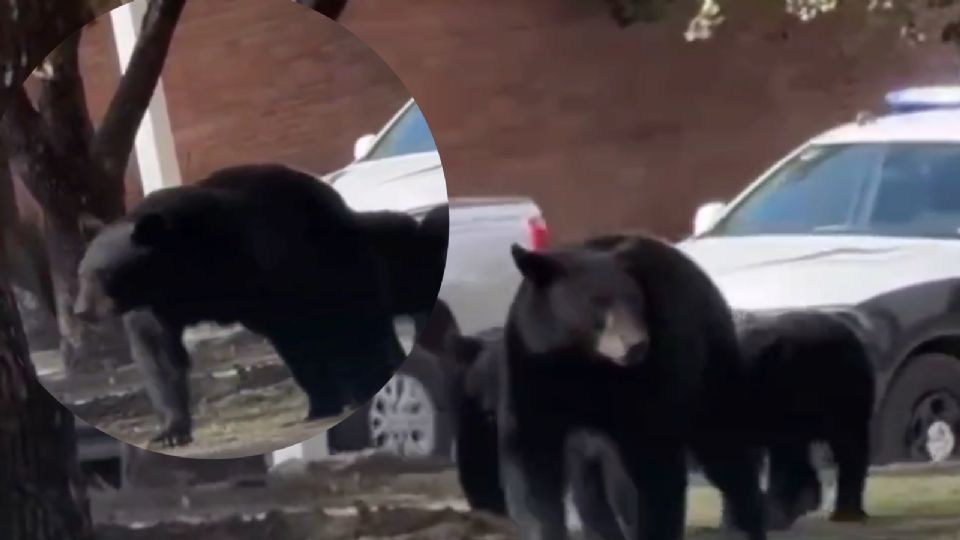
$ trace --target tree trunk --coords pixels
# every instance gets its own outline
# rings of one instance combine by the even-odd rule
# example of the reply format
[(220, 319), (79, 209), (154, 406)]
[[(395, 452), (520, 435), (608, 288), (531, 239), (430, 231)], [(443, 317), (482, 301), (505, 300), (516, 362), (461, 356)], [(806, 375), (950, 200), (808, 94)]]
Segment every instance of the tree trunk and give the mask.
[[(29, 356), (13, 294), (5, 276), (0, 275), (0, 538), (8, 540), (84, 540), (91, 538), (91, 525), (85, 487), (77, 465), (73, 415), (48, 394), (38, 381)], [(4, 247), (0, 243), (0, 257), (4, 256)]]
[[(82, 23), (87, 21), (85, 10), (74, 11), (75, 19), (61, 25), (64, 41), (46, 57), (46, 75), (40, 78), (40, 93), (35, 106), (23, 90), (7, 89), (12, 95), (12, 103), (1, 123), (15, 173), (45, 211), (47, 240), (56, 300), (58, 327), (61, 333), (61, 351), (67, 375), (113, 368), (132, 361), (125, 334), (118, 318), (95, 326), (77, 321), (72, 309), (77, 290), (77, 268), (87, 241), (81, 231), (80, 216), (86, 213), (104, 222), (112, 222), (124, 213), (124, 175), (138, 129), (160, 76), (185, 0), (150, 0), (143, 20), (141, 32), (127, 68), (98, 128), (94, 129), (88, 111), (78, 59)], [(35, 0), (32, 8), (48, 9), (54, 4)]]

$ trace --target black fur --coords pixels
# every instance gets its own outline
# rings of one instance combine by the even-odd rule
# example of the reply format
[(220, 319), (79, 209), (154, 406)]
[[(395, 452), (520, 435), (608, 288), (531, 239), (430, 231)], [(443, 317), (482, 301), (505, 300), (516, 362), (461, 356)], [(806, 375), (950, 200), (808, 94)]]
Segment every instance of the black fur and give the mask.
[[(507, 515), (504, 493), (501, 485), (497, 441), (496, 411), (498, 398), (498, 369), (502, 361), (502, 330), (494, 329), (474, 337), (451, 335), (446, 348), (447, 355), (453, 360), (450, 371), (454, 374), (450, 393), (455, 412), (455, 432), (457, 443), (457, 467), (459, 480), (471, 508), (501, 515)], [(623, 481), (625, 472), (623, 463), (613, 446), (600, 434), (583, 431), (574, 433), (567, 439), (565, 451), (565, 472), (567, 487), (587, 538), (624, 539), (619, 520), (623, 520), (628, 528), (636, 523), (633, 504), (637, 496), (631, 483)]]
[[(156, 408), (165, 420), (159, 439), (173, 442), (189, 440), (190, 415), (180, 373), (173, 379), (157, 375), (168, 357), (175, 369), (183, 369), (181, 336), (186, 326), (202, 322), (239, 323), (269, 339), (309, 398), (308, 419), (339, 415), (345, 405), (367, 401), (389, 378), (404, 358), (393, 324), (394, 304), (386, 255), (379, 252), (358, 214), (349, 209), (336, 190), (311, 176), (279, 165), (265, 164), (225, 168), (192, 185), (156, 191), (143, 199), (126, 217), (102, 230), (90, 245), (80, 266), (80, 291), (75, 308), (79, 314), (94, 318), (125, 313), (141, 366), (157, 364), (156, 369), (146, 369), (147, 383)], [(446, 257), (432, 254), (431, 262)]]
[(870, 456), (869, 429), (874, 405), (875, 376), (869, 356), (857, 333), (839, 315), (811, 310), (789, 312), (776, 315), (742, 315), (738, 330), (744, 354), (749, 364), (754, 430), (759, 442), (767, 448), (770, 465), (770, 481), (768, 501), (770, 526), (777, 529), (785, 529), (806, 512), (818, 509), (821, 503), (821, 485), (810, 457), (811, 443), (825, 441), (831, 450), (838, 469), (838, 495), (831, 519), (839, 521), (861, 521), (868, 518), (862, 503)]
[[(607, 236), (574, 247), (535, 254), (514, 246), (513, 256), (524, 278), (509, 313), (505, 329), (505, 360), (499, 374), (501, 391), (497, 414), (501, 475), (510, 516), (518, 523), (522, 538), (566, 538), (563, 522), (564, 449), (569, 437), (579, 432), (600, 433), (614, 443), (638, 495), (634, 512), (636, 527), (625, 536), (650, 540), (680, 539), (683, 535), (687, 478), (686, 450), (691, 448), (710, 480), (723, 492), (737, 524), (753, 540), (765, 538), (756, 456), (749, 444), (743, 421), (746, 380), (730, 309), (713, 283), (696, 264), (668, 244), (646, 237)], [(616, 365), (594, 351), (602, 313), (618, 302), (626, 303), (626, 312), (643, 320), (650, 337), (647, 349), (629, 352), (624, 365)]]

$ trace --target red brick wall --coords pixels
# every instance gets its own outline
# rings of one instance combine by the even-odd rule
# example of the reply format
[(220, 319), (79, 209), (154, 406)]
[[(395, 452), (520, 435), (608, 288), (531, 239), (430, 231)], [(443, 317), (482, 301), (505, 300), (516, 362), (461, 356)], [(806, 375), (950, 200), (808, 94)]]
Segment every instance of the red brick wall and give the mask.
[(186, 179), (194, 179), (220, 167), (245, 161), (274, 160), (325, 173), (349, 162), (356, 137), (379, 128), (410, 96), (390, 68), (365, 44), (335, 22), (287, 0), (192, 0), (187, 5), (163, 74), (178, 155)]
[[(781, 2), (742, 0), (716, 39), (705, 44), (686, 44), (682, 38), (683, 23), (695, 7), (683, 0), (664, 24), (619, 30), (611, 23), (598, 0), (417, 0), (352, 0), (341, 22), (375, 49), (396, 72), (421, 104), (439, 142), (451, 194), (530, 193), (544, 208), (556, 235), (565, 239), (616, 227), (646, 227), (673, 236), (687, 232), (695, 206), (708, 198), (729, 196), (779, 156), (809, 136), (874, 104), (892, 86), (950, 80), (958, 71), (957, 53), (935, 47), (915, 49), (898, 42), (892, 29), (880, 24), (863, 25), (860, 6), (803, 26), (781, 17)], [(182, 165), (187, 179), (240, 160), (278, 159), (323, 171), (347, 161), (355, 137), (380, 125), (406, 97), (404, 87), (347, 32), (287, 0), (190, 0), (163, 76)], [(104, 73), (106, 62), (91, 60), (97, 38), (92, 32), (85, 38), (85, 68), (91, 73)], [(94, 104), (103, 102), (114, 81), (87, 76)]]
[[(378, 129), (410, 96), (398, 78), (371, 49), (343, 27), (295, 3), (282, 0), (190, 0), (181, 18), (162, 76), (180, 166), (185, 181), (191, 182), (218, 168), (243, 162), (280, 161), (322, 174), (349, 162), (354, 142), (359, 135)], [(81, 57), (91, 115), (99, 123), (119, 80), (117, 56), (111, 37), (109, 15), (104, 15), (83, 35)], [(128, 202), (133, 202), (143, 196), (133, 164), (127, 179)], [(19, 185), (23, 209), (30, 215), (36, 208)]]
[(862, 24), (862, 4), (853, 4), (855, 10), (806, 25), (784, 23), (781, 1), (747, 0), (722, 4), (740, 6), (714, 41), (689, 45), (681, 38), (687, 16), (695, 11), (690, 2), (679, 2), (665, 24), (617, 30), (598, 3), (585, 0), (419, 0), (416, 10), (392, 0), (354, 0), (342, 22), (373, 47), (397, 71), (422, 106), (441, 147), (450, 194), (511, 192), (530, 193), (542, 204), (557, 236), (567, 238), (618, 227), (646, 227), (671, 236), (688, 233), (694, 208), (706, 199), (731, 195), (775, 159), (816, 132), (852, 117), (857, 109), (875, 103), (890, 86), (954, 79), (959, 70), (954, 50), (915, 50), (898, 42), (889, 26)]

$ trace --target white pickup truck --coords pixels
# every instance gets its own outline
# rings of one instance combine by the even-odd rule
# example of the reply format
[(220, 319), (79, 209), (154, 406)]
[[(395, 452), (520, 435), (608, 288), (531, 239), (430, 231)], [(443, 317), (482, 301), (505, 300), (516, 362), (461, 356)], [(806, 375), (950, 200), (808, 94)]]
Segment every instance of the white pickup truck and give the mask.
[[(527, 197), (448, 197), (444, 175), (436, 145), (423, 114), (414, 101), (410, 99), (379, 133), (361, 136), (356, 142), (353, 163), (324, 177), (355, 210), (394, 210), (420, 216), (433, 207), (446, 203), (450, 204), (450, 233), (446, 267), (439, 297), (449, 308), (450, 317), (432, 319), (429, 331), (418, 340), (418, 348), (436, 351), (445, 326), (454, 325), (460, 332), (471, 335), (502, 325), (520, 279), (510, 259), (509, 244), (516, 242), (531, 248), (541, 247), (546, 243), (547, 230), (539, 207)], [(433, 355), (414, 351), (394, 378), (362, 409), (329, 431), (328, 443), (331, 451), (356, 450), (371, 447), (408, 456), (449, 456), (453, 442), (449, 427), (449, 412), (444, 395), (445, 373)], [(409, 352), (414, 340), (412, 324), (401, 325), (401, 339)]]

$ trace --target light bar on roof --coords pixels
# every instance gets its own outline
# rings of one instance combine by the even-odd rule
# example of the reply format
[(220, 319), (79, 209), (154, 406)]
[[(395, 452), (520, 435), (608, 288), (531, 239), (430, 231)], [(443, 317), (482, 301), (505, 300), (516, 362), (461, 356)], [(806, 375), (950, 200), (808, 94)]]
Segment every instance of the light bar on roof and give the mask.
[(935, 109), (954, 108), (960, 108), (960, 85), (954, 86), (937, 86), (908, 88), (891, 92), (885, 96), (885, 101), (894, 112), (912, 112)]

